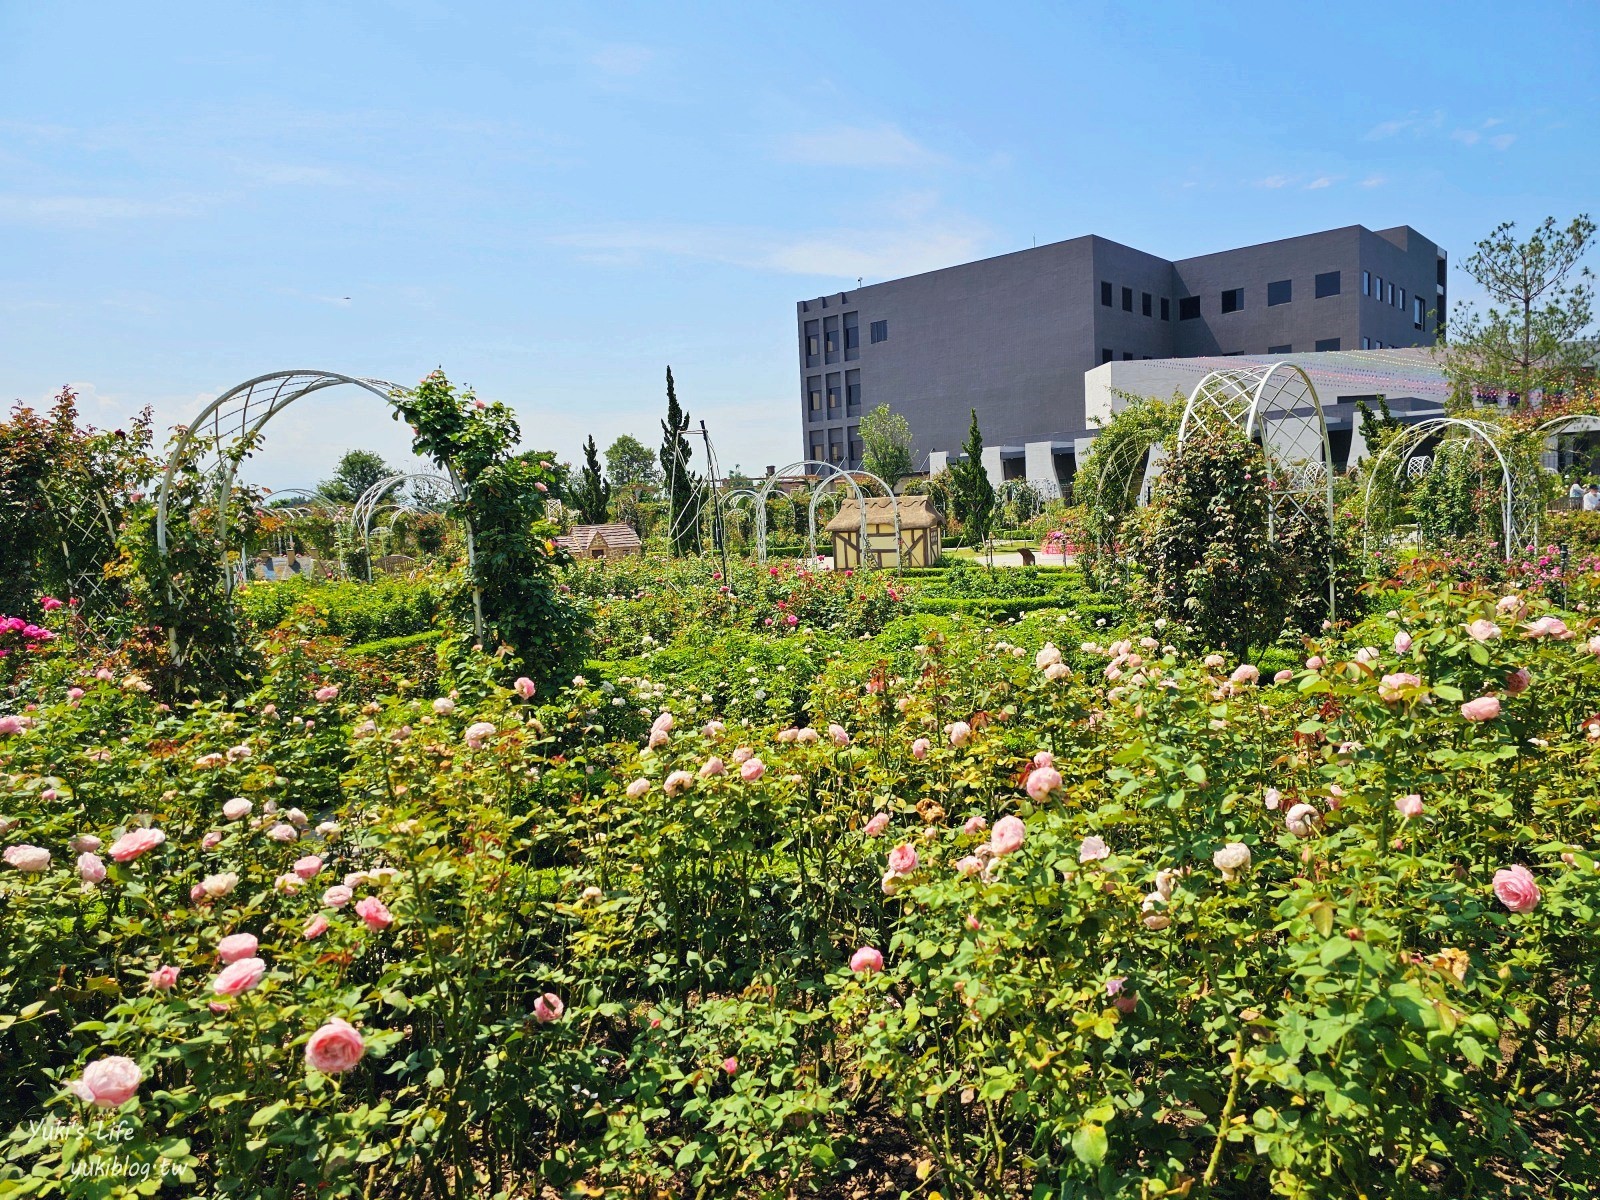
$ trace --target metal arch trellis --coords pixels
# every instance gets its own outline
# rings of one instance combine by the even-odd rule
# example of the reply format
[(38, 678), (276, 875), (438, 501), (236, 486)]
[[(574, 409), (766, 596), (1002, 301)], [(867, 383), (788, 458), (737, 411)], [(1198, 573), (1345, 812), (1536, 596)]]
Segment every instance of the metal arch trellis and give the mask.
[[(760, 497), (754, 488), (739, 488), (718, 495), (716, 502), (722, 517), (724, 530), (726, 530), (726, 518), (729, 511), (742, 508), (747, 501), (756, 501), (759, 507)], [(764, 543), (766, 520), (764, 507), (752, 514), (758, 546)]]
[[(772, 492), (782, 478), (794, 472), (802, 472), (808, 476), (821, 472), (827, 473), (823, 478), (810, 485), (811, 503), (809, 510), (808, 543), (809, 556), (814, 562), (816, 555), (815, 504), (822, 488), (842, 479), (850, 488), (856, 501), (860, 518), (861, 543), (864, 555), (868, 540), (868, 524), (864, 496), (852, 473), (830, 463), (807, 459), (788, 464), (773, 473), (763, 484), (758, 493), (759, 505), (763, 517)], [(764, 564), (767, 560), (765, 529), (766, 523), (763, 519), (757, 522), (758, 536), (758, 561)], [(892, 490), (877, 477), (865, 472), (856, 472), (867, 475), (878, 483), (892, 496)], [(897, 546), (899, 533), (898, 506), (896, 502), (895, 507)]]
[[(270, 497), (274, 506), (263, 510), (267, 515), (284, 518), (291, 521), (299, 520), (317, 513), (327, 517), (336, 534), (342, 517), (342, 506), (314, 488), (294, 486), (274, 490)], [(304, 500), (301, 504), (284, 505), (276, 502), (290, 498)], [(245, 568), (244, 549), (240, 546), (240, 567)], [(340, 574), (345, 573), (342, 560), (339, 564)], [(283, 543), (280, 535), (278, 543), (281, 548)]]
[[(297, 369), (269, 373), (244, 381), (210, 402), (190, 424), (182, 426), (158, 485), (156, 532), (157, 551), (165, 559), (168, 555), (168, 526), (172, 488), (180, 466), (198, 445), (201, 475), (212, 480), (216, 502), (218, 540), (226, 545), (231, 493), (240, 461), (253, 449), (266, 423), (294, 402), (318, 391), (345, 385), (358, 387), (390, 403), (410, 390), (387, 381), (328, 371)], [(484, 627), (481, 590), (473, 586), (475, 634), (481, 639)], [(466, 539), (469, 568), (475, 567), (475, 547), (471, 524), (467, 522)], [(234, 577), (225, 563), (220, 565), (226, 595), (232, 591)], [(175, 661), (181, 661), (176, 631), (170, 630), (169, 642)], [(447, 465), (447, 473), (458, 495), (464, 490), (453, 468)]]
[[(1530, 464), (1536, 479), (1519, 482), (1516, 492), (1516, 503), (1514, 509), (1514, 531), (1519, 545), (1537, 545), (1540, 539), (1540, 521), (1544, 507), (1537, 478), (1544, 470), (1542, 456)], [(1543, 442), (1553, 442), (1564, 433), (1600, 432), (1600, 416), (1590, 413), (1570, 413), (1538, 424), (1531, 432)]]
[(1259, 440), (1268, 461), (1282, 481), (1271, 491), (1268, 508), (1268, 537), (1275, 538), (1278, 517), (1288, 511), (1308, 519), (1320, 514), (1329, 531), (1328, 592), (1330, 617), (1335, 615), (1334, 508), (1331, 447), (1322, 405), (1308, 374), (1296, 364), (1280, 362), (1214, 370), (1197, 383), (1186, 404), (1176, 440), (1180, 449), (1193, 433), (1229, 427), (1242, 430), (1247, 440)]
[(1373, 487), (1380, 476), (1380, 468), (1386, 458), (1399, 451), (1399, 460), (1395, 469), (1395, 480), (1404, 472), (1409, 480), (1417, 478), (1421, 472), (1412, 470), (1417, 460), (1411, 452), (1430, 437), (1454, 428), (1462, 429), (1488, 447), (1500, 465), (1502, 480), (1502, 533), (1506, 556), (1510, 558), (1515, 543), (1514, 500), (1515, 491), (1513, 474), (1496, 441), (1494, 428), (1484, 422), (1462, 417), (1442, 417), (1428, 419), (1408, 427), (1393, 441), (1383, 448), (1367, 467), (1368, 477), (1363, 496), (1363, 556), (1370, 558), (1370, 519)]
[[(382, 478), (367, 488), (355, 502), (348, 520), (351, 537), (361, 537), (365, 553), (367, 582), (372, 582), (370, 527), (385, 498), (395, 489), (408, 484), (424, 483), (447, 486), (455, 500), (463, 500), (465, 496), (453, 472), (447, 475), (423, 472), (398, 472)], [(403, 503), (391, 503), (399, 511), (418, 511), (413, 506)]]

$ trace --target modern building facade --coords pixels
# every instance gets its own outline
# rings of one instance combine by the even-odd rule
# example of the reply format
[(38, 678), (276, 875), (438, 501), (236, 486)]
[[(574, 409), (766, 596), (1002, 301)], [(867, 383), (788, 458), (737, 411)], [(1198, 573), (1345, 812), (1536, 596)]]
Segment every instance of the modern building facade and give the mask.
[(1446, 252), (1408, 226), (1379, 231), (1351, 226), (1173, 262), (1093, 235), (799, 302), (796, 308), (801, 394), (802, 457), (859, 467), (861, 415), (884, 402), (909, 419), (919, 468), (955, 453), (966, 436), (971, 410), (978, 412), (992, 475), (1070, 479), (1080, 450), (1096, 431), (1085, 408), (1085, 374), (1105, 363), (1202, 357), (1275, 356), (1432, 346), (1447, 312)]

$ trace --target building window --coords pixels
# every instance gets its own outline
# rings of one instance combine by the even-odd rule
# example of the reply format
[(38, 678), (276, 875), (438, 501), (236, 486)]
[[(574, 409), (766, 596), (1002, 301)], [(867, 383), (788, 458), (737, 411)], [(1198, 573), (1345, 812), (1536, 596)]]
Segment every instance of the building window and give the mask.
[(1131, 352), (1124, 352), (1122, 357), (1124, 361), (1132, 361), (1136, 356)]
[(810, 456), (813, 461), (822, 461), (824, 457), (824, 449), (822, 443), (813, 443), (811, 447), (811, 452)]
[(887, 319), (871, 322), (870, 329), (870, 343), (875, 344), (886, 341), (889, 335)]
[(1123, 311), (1131, 313), (1133, 310), (1133, 289), (1124, 286), (1121, 290), (1121, 306)]
[(1369, 271), (1362, 271), (1362, 296), (1371, 296), (1371, 287), (1372, 277)]
[(1170, 300), (1164, 296), (1160, 301), (1159, 309), (1160, 313), (1160, 320), (1165, 321), (1170, 321)]
[(841, 401), (840, 375), (836, 373), (831, 373), (826, 376), (827, 406), (830, 413), (836, 413)]
[(1114, 302), (1113, 297), (1113, 285), (1108, 281), (1102, 281), (1100, 285), (1100, 302), (1102, 306), (1109, 307), (1113, 307)]
[(1241, 310), (1244, 306), (1244, 288), (1236, 288), (1223, 291), (1221, 295), (1221, 312), (1229, 313)]
[(1290, 303), (1292, 299), (1292, 280), (1283, 280), (1269, 283), (1267, 291), (1267, 303), (1269, 307)]
[(850, 413), (858, 412), (861, 404), (861, 386), (859, 369), (845, 372), (845, 386), (847, 407)]
[(1104, 364), (1112, 362), (1114, 358), (1114, 354), (1112, 350), (1108, 348), (1103, 348), (1101, 352), (1102, 356), (1100, 361)]
[(1266, 352), (1270, 355), (1285, 354), (1292, 353), (1292, 344), (1285, 344), (1276, 346), (1269, 346)]
[(1341, 347), (1341, 342), (1339, 338), (1329, 338), (1316, 340), (1315, 346), (1316, 352), (1322, 352), (1339, 351)]
[(858, 314), (854, 312), (843, 314), (844, 356), (846, 360), (856, 360), (859, 356), (859, 335)]
[(1315, 298), (1321, 298), (1339, 295), (1341, 290), (1341, 275), (1339, 271), (1318, 273), (1315, 277)]
[(820, 353), (820, 325), (816, 319), (805, 322), (804, 350), (805, 358), (805, 366), (810, 367), (818, 365)]
[(1396, 286), (1392, 281), (1387, 284), (1386, 302), (1391, 306), (1395, 306), (1396, 302)]
[(1436, 278), (1437, 286), (1441, 288), (1445, 287), (1447, 282), (1447, 259), (1441, 254), (1436, 261)]
[(1179, 301), (1179, 321), (1185, 321), (1199, 318), (1201, 314), (1200, 297), (1181, 297)]
[(838, 317), (829, 317), (824, 319), (824, 355), (826, 364), (833, 364), (838, 362), (840, 357)]
[(1412, 313), (1414, 329), (1421, 331), (1424, 326), (1424, 307), (1422, 297), (1413, 295), (1412, 300)]
[(1367, 350), (1371, 348), (1371, 338), (1363, 336), (1361, 340), (1361, 347), (1363, 350)]
[(1398, 297), (1396, 307), (1404, 310), (1406, 306), (1406, 290), (1401, 286), (1398, 290)]
[(822, 408), (822, 381), (820, 376), (810, 376), (807, 381), (807, 396), (808, 410), (812, 415), (812, 419), (816, 419)]
[(1384, 286), (1381, 276), (1373, 275), (1373, 296), (1381, 302), (1384, 294)]
[(1141, 307), (1142, 315), (1147, 318), (1153, 316), (1153, 296), (1149, 293), (1142, 293), (1141, 300)]

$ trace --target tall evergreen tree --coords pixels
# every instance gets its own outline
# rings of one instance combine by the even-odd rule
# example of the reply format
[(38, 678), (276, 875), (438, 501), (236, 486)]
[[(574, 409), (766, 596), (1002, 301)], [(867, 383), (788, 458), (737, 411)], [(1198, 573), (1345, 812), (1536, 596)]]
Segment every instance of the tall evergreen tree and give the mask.
[(690, 450), (685, 434), (689, 427), (691, 417), (679, 407), (671, 366), (667, 366), (666, 377), (668, 406), (666, 419), (661, 423), (663, 440), (659, 456), (667, 491), (669, 544), (673, 554), (683, 555), (699, 549), (699, 520), (701, 499), (699, 481), (689, 469)]
[(568, 489), (569, 500), (585, 524), (600, 524), (607, 521), (612, 488), (601, 470), (598, 449), (592, 434), (584, 445), (585, 463), (576, 484)]
[(975, 409), (972, 411), (968, 437), (962, 448), (963, 459), (949, 467), (952, 486), (952, 507), (971, 543), (976, 546), (986, 541), (992, 528), (995, 500), (995, 491), (982, 461), (983, 440)]

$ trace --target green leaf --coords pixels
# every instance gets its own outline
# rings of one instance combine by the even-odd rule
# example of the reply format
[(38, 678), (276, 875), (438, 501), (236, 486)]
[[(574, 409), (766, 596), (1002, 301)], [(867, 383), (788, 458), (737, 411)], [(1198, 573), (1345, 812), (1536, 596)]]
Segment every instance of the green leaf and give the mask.
[(1103, 1162), (1108, 1150), (1108, 1141), (1104, 1126), (1097, 1124), (1086, 1124), (1078, 1128), (1071, 1137), (1071, 1145), (1075, 1155), (1084, 1165), (1097, 1166)]

